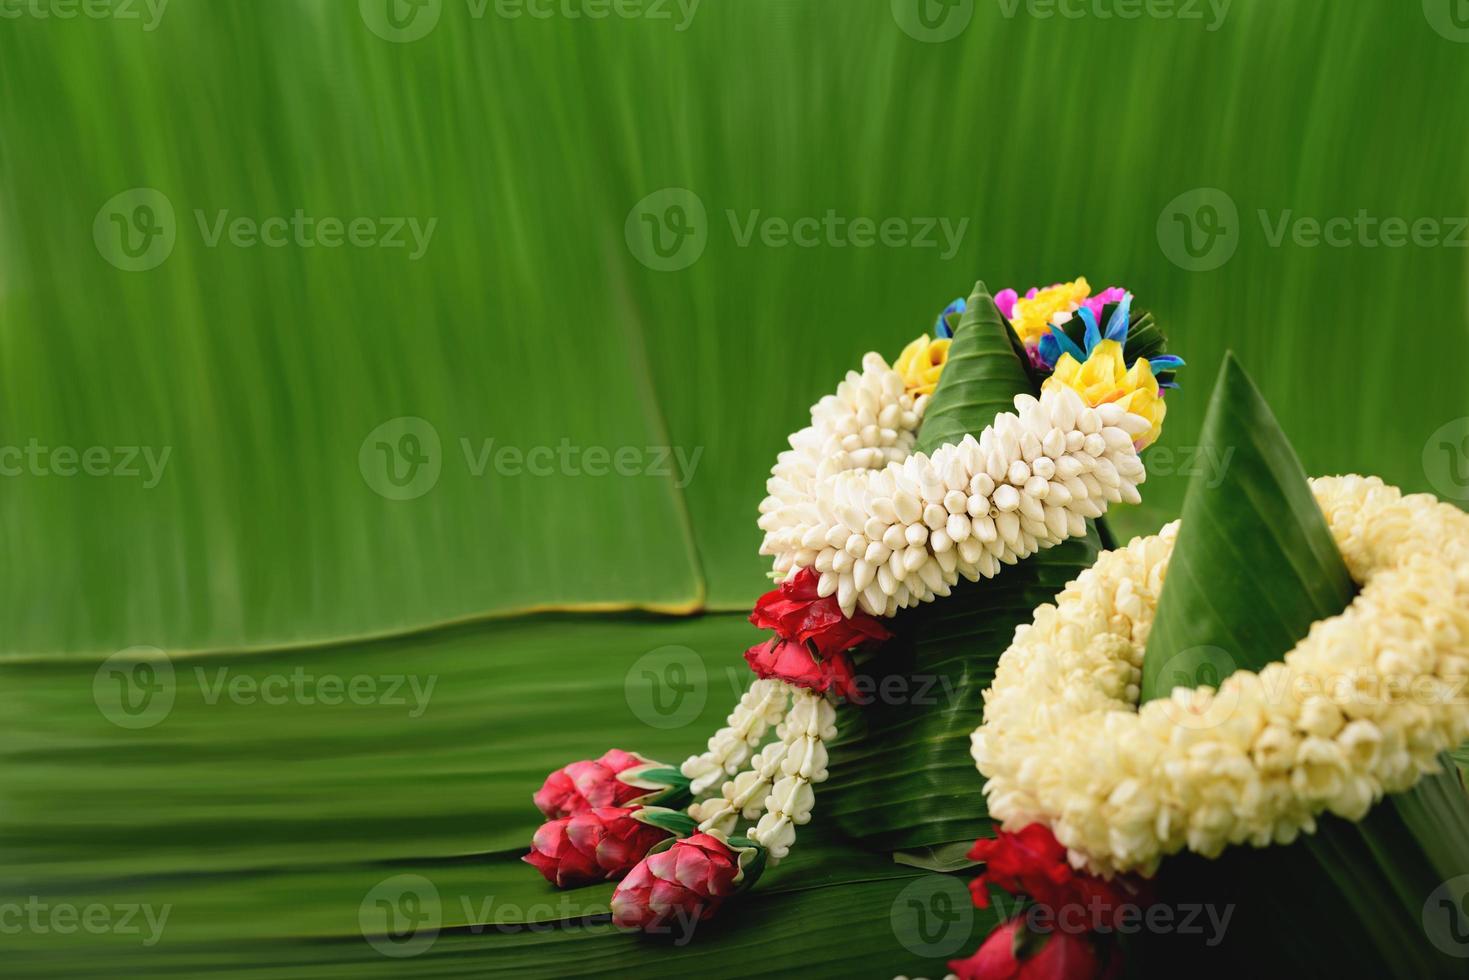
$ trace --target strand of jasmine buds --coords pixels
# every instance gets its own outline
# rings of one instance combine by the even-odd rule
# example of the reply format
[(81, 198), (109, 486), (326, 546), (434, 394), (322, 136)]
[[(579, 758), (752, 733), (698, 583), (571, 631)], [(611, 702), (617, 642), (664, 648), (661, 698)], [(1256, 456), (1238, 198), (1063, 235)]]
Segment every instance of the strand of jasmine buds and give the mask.
[(690, 791), (697, 797), (726, 777), (735, 775), (744, 767), (770, 727), (779, 723), (786, 712), (788, 689), (784, 683), (774, 679), (759, 679), (751, 684), (729, 716), (725, 725), (709, 739), (705, 753), (689, 757), (680, 767), (683, 775), (691, 780)]
[[(904, 378), (874, 351), (863, 357), (861, 374), (849, 372), (834, 395), (827, 395), (811, 408), (811, 424), (789, 437), (790, 449), (780, 453), (767, 482), (767, 497), (761, 502), (759, 527), (767, 531), (766, 546), (771, 545), (778, 530), (798, 522), (819, 520), (816, 488), (836, 474), (844, 471), (876, 469), (909, 458), (928, 398), (907, 393)], [(792, 558), (779, 554), (771, 577), (782, 580), (792, 569)], [(762, 547), (762, 554), (778, 554)]]
[(777, 739), (764, 747), (751, 761), (751, 767), (723, 785), (721, 795), (692, 805), (688, 809), (689, 815), (699, 821), (699, 832), (719, 831), (727, 835), (733, 834), (740, 818), (753, 822), (759, 818), (764, 811), (767, 799), (789, 750), (786, 741)]
[(836, 736), (835, 708), (824, 696), (805, 690), (796, 690), (792, 706), (777, 731), (787, 749), (779, 768), (782, 774), (775, 783), (764, 805), (765, 813), (747, 836), (767, 849), (768, 859), (772, 865), (788, 855), (795, 840), (797, 827), (809, 822), (814, 804), (814, 785), (828, 779), (828, 755), (824, 742)]
[(1001, 413), (976, 441), (972, 434), (927, 456), (920, 452), (880, 470), (845, 470), (812, 485), (809, 506), (786, 506), (766, 514), (761, 523), (769, 531), (762, 552), (776, 555), (776, 567), (791, 577), (808, 564), (820, 572), (819, 595), (834, 595), (848, 616), (858, 607), (876, 616), (892, 616), (897, 610), (948, 595), (960, 576), (972, 581), (995, 576), (1002, 566), (1086, 532), (1086, 519), (1103, 516), (1110, 503), (1141, 501), (1137, 488), (1147, 476), (1132, 440), (1147, 431), (1150, 423), (1112, 403), (1090, 409), (1073, 389), (1057, 385), (1036, 398), (1022, 394), (1013, 400), (1018, 413)]

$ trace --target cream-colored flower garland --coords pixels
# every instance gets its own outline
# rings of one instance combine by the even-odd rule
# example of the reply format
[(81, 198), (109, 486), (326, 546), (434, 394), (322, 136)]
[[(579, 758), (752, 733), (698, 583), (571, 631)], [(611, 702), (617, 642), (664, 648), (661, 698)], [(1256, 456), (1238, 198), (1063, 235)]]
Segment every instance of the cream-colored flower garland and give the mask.
[(1344, 613), (1318, 623), (1281, 663), (1229, 675), (1217, 692), (1204, 687), (1138, 706), (1143, 655), (1177, 532), (1177, 522), (1102, 557), (1016, 633), (985, 696), (985, 722), (972, 736), (972, 752), (984, 776), (990, 813), (1010, 831), (1034, 822), (1046, 823), (1069, 849), (1072, 863), (1095, 872), (1154, 871), (1163, 857), (1186, 848), (1212, 858), (1228, 845), (1286, 843), (1313, 829), (1323, 811), (1357, 821), (1385, 794), (1404, 790), (1438, 767), (1437, 755), (1469, 737), (1469, 515), (1424, 495), (1406, 496), (1375, 478), (1349, 476), (1312, 480), (1314, 493), (1361, 593)]
[(767, 533), (760, 553), (774, 556), (773, 578), (784, 580), (810, 565), (820, 574), (820, 596), (835, 595), (848, 617), (858, 608), (875, 616), (892, 616), (897, 610), (948, 595), (961, 576), (971, 581), (996, 576), (1002, 567), (1086, 531), (1086, 519), (1100, 517), (1111, 503), (1141, 501), (1137, 488), (1147, 477), (1133, 440), (1149, 432), (1152, 423), (1114, 403), (1089, 407), (1071, 387), (1047, 388), (1040, 397), (1015, 396), (1015, 413), (1000, 413), (980, 435), (938, 448), (931, 456), (912, 452), (928, 397), (906, 392), (903, 377), (874, 352), (863, 357), (863, 373), (850, 372), (835, 392), (812, 407), (812, 423), (790, 437), (791, 449), (780, 453), (769, 482), (758, 525)]

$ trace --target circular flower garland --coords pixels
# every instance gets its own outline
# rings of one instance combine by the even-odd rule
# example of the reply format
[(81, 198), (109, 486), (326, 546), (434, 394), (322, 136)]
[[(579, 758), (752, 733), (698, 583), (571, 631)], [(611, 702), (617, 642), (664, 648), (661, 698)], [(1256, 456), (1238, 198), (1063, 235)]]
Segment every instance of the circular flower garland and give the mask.
[[(1360, 593), (1342, 614), (1320, 622), (1279, 664), (1232, 674), (1217, 689), (1175, 690), (1172, 697), (1137, 707), (1143, 654), (1176, 536), (1178, 522), (1105, 555), (1016, 633), (985, 696), (985, 720), (971, 739), (991, 813), (1007, 831), (1042, 823), (1067, 847), (1071, 864), (1102, 874), (1133, 871), (1151, 875), (1163, 857), (1186, 848), (1212, 858), (1229, 845), (1289, 843), (1326, 811), (1357, 821), (1386, 793), (1402, 791), (1439, 767), (1435, 756), (1469, 737), (1469, 714), (1455, 697), (1469, 673), (1469, 515), (1425, 495), (1406, 496), (1375, 478), (1351, 476), (1313, 480), (1311, 485)], [(1310, 679), (1307, 695), (1292, 695), (1292, 678)], [(1414, 692), (1411, 699), (1382, 698), (1382, 689)]]
[[(707, 918), (731, 893), (751, 887), (763, 868), (786, 857), (815, 806), (814, 786), (828, 778), (826, 743), (835, 737), (835, 702), (854, 690), (850, 651), (891, 637), (877, 618), (949, 593), (961, 576), (975, 582), (1044, 548), (1080, 534), (1114, 502), (1137, 502), (1146, 472), (1137, 454), (1157, 437), (1164, 414), (1162, 395), (1181, 359), (1167, 355), (1146, 358), (1141, 351), (1162, 347), (1154, 335), (1126, 357), (1132, 296), (1114, 288), (1094, 298), (1082, 280), (1029, 295), (1027, 330), (1042, 316), (1050, 334), (1036, 339), (1018, 332), (1033, 372), (1045, 379), (1039, 399), (1023, 393), (981, 433), (927, 454), (912, 452), (925, 410), (947, 364), (954, 318), (966, 312), (961, 299), (942, 312), (933, 334), (911, 342), (891, 366), (875, 352), (811, 410), (811, 424), (793, 435), (771, 473), (760, 521), (779, 587), (760, 598), (750, 620), (775, 636), (744, 654), (757, 679), (701, 752), (675, 768), (613, 749), (597, 761), (575, 763), (550, 775), (535, 801), (548, 818), (525, 859), (557, 886), (624, 878), (611, 900), (617, 925), (654, 931)], [(1068, 334), (1059, 329), (1078, 316), (1086, 329)], [(753, 823), (744, 837), (734, 836), (741, 820)], [(1002, 301), (995, 305), (1007, 317), (1018, 308)]]

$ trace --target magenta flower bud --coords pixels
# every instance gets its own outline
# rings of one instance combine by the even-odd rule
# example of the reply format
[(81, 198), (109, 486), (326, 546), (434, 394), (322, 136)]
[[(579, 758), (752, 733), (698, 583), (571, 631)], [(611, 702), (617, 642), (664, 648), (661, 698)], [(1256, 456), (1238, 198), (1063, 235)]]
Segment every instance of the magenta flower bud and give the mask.
[(534, 803), (547, 817), (553, 820), (600, 807), (619, 807), (648, 795), (649, 790), (618, 779), (619, 773), (642, 766), (658, 765), (636, 754), (612, 748), (597, 760), (574, 762), (550, 774), (539, 791), (534, 794)]
[(671, 832), (636, 819), (640, 808), (600, 807), (546, 823), (534, 835), (531, 852), (522, 859), (537, 868), (550, 882), (559, 887), (570, 887), (621, 878), (643, 859), (653, 846), (671, 836)]
[(618, 927), (653, 932), (672, 927), (688, 927), (715, 914), (726, 898), (735, 892), (741, 876), (738, 853), (722, 840), (709, 834), (698, 833), (676, 842), (667, 849), (645, 857), (618, 886), (611, 899), (613, 921)]

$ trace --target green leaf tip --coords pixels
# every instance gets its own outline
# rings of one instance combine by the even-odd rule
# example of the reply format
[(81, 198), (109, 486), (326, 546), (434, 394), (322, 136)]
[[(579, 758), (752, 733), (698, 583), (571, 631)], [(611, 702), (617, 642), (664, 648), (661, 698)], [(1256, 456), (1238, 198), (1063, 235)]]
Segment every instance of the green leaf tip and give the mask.
[(916, 448), (927, 454), (944, 445), (958, 442), (967, 434), (978, 434), (1000, 413), (1012, 409), (1014, 396), (1023, 393), (1037, 394), (1037, 388), (1026, 367), (1017, 339), (1004, 321), (986, 284), (981, 280), (976, 283), (954, 335), (943, 372), (925, 412)]
[(1224, 356), (1200, 437), (1199, 455), (1216, 464), (1191, 477), (1183, 508), (1183, 518), (1144, 659), (1141, 701), (1167, 696), (1174, 687), (1216, 686), (1238, 669), (1257, 670), (1279, 659), (1305, 636), (1314, 622), (1341, 613), (1355, 595), (1355, 588), (1298, 459), (1266, 401), (1233, 352)]

